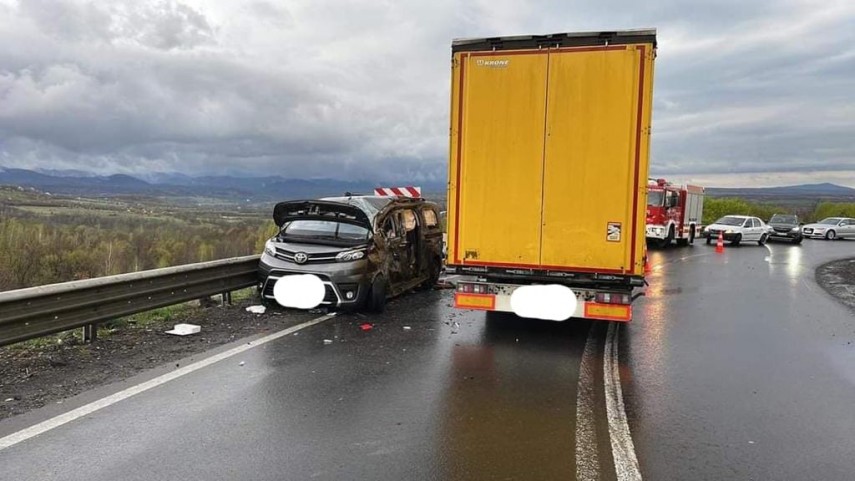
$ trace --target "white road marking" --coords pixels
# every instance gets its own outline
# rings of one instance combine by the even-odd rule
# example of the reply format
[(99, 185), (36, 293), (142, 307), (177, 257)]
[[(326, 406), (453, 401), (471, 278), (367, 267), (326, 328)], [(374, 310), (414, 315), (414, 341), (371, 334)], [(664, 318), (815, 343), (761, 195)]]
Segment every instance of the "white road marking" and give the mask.
[(616, 475), (619, 481), (638, 481), (642, 479), (627, 420), (620, 381), (619, 372), (618, 345), (618, 324), (613, 322), (609, 324), (606, 340), (604, 355), (604, 375), (606, 406), (609, 430)]
[(215, 363), (234, 356), (250, 349), (267, 343), (330, 319), (335, 316), (335, 312), (303, 323), (269, 335), (247, 344), (241, 345), (229, 350), (188, 365), (98, 400), (4, 437), (0, 439), (0, 451), (38, 435), (46, 432), (123, 400), (161, 385)]
[(594, 408), (594, 360), (596, 348), (595, 323), (589, 330), (580, 365), (580, 373), (577, 388), (576, 431), (575, 435), (576, 457), (576, 481), (598, 481), (600, 468), (598, 456), (598, 447)]

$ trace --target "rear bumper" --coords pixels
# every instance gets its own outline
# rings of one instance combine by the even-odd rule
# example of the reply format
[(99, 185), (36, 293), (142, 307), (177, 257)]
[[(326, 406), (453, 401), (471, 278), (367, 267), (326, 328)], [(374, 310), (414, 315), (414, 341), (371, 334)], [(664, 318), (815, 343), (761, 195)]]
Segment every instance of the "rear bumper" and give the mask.
[[(461, 279), (457, 282), (475, 282), (484, 287), (486, 293), (466, 293), (456, 290), (454, 296), (454, 308), (503, 312), (519, 314), (511, 305), (511, 297), (514, 291), (524, 285), (485, 282), (481, 282), (474, 279)], [(576, 297), (576, 307), (571, 317), (565, 320), (576, 319), (585, 319), (611, 321), (628, 322), (632, 319), (632, 305), (599, 303), (595, 301), (597, 292), (616, 292), (593, 289), (582, 289), (570, 287)], [(630, 291), (622, 291), (627, 294)]]

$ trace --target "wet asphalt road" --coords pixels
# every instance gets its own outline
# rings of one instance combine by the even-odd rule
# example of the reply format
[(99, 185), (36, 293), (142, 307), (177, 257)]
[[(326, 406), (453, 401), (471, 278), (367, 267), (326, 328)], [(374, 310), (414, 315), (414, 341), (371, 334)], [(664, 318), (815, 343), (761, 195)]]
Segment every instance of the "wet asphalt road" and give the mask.
[[(230, 357), (0, 451), (0, 479), (160, 480), (421, 479), (573, 479), (577, 474), (577, 441), (594, 445), (600, 479), (615, 479), (602, 376), (605, 324), (584, 322), (553, 323), (525, 321), (451, 309), (449, 290), (414, 294), (394, 301), (380, 318), (343, 315)], [(728, 248), (720, 255), (706, 245), (651, 253), (653, 267), (647, 297), (636, 302), (634, 322), (620, 329), (620, 373), (628, 419), (642, 476), (646, 479), (853, 479), (855, 444), (855, 318), (814, 283), (814, 268), (826, 261), (855, 254), (855, 242), (806, 241), (801, 247), (782, 244)], [(580, 367), (585, 359), (594, 377), (581, 376), (583, 388), (592, 398), (593, 434), (577, 431)], [(595, 347), (582, 359), (589, 331)], [(34, 423), (48, 411), (27, 417)], [(0, 422), (0, 437), (10, 433)], [(374, 329), (359, 329), (367, 321)]]

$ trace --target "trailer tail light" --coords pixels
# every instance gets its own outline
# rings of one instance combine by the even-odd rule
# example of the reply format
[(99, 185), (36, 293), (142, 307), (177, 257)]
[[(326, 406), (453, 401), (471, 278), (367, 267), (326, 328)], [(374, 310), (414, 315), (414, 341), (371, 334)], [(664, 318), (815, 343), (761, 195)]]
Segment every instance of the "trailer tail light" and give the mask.
[(612, 304), (627, 305), (631, 304), (631, 295), (626, 293), (620, 293), (598, 292), (595, 297), (597, 303), (604, 304)]
[(488, 286), (484, 284), (468, 283), (458, 283), (457, 291), (462, 293), (481, 294), (488, 294), (489, 292)]

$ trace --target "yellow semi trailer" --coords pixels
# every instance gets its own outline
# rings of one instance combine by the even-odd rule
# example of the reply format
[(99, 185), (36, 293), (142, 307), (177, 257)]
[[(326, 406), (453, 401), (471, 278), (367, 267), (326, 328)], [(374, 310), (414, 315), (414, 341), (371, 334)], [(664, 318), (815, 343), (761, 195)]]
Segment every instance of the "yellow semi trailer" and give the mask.
[(448, 272), (462, 276), (456, 285), (455, 305), (460, 308), (515, 312), (524, 317), (564, 320), (570, 317), (630, 321), (634, 289), (644, 285), (646, 196), (656, 30), (621, 31), (455, 40), (452, 45), (452, 71), (448, 217)]

